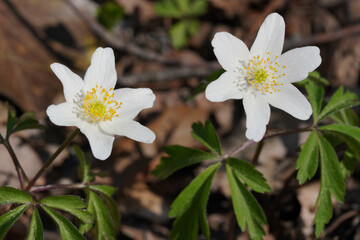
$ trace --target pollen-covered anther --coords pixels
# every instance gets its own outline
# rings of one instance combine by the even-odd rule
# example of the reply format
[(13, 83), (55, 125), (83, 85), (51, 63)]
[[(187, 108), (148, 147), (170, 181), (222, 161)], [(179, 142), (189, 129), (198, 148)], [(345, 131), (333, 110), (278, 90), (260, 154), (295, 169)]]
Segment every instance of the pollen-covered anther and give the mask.
[(259, 56), (253, 56), (251, 60), (243, 67), (246, 71), (246, 79), (252, 89), (260, 92), (264, 92), (272, 94), (273, 92), (277, 92), (281, 91), (276, 87), (284, 84), (278, 82), (278, 80), (286, 75), (279, 70), (283, 70), (287, 66), (282, 66), (277, 62), (278, 56), (272, 57), (270, 52), (266, 52), (266, 57), (262, 58)]
[(106, 121), (112, 121), (112, 118), (118, 116), (117, 111), (121, 106), (123, 102), (118, 102), (112, 99), (114, 98), (113, 87), (107, 90), (101, 86), (96, 85), (95, 88), (92, 88), (91, 91), (87, 91), (84, 99), (83, 100), (83, 106), (82, 108), (86, 114), (93, 122)]

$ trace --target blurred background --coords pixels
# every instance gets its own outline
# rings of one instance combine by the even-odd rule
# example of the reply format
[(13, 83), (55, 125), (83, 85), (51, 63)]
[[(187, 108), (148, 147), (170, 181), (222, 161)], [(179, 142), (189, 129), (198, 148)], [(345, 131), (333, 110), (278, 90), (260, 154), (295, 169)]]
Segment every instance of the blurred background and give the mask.
[[(154, 131), (157, 137), (155, 144), (144, 144), (120, 137), (116, 138), (111, 157), (104, 162), (93, 159), (86, 139), (80, 135), (74, 141), (90, 154), (93, 166), (103, 177), (96, 177), (96, 182), (110, 184), (118, 188), (115, 198), (121, 211), (122, 219), (118, 239), (148, 240), (167, 239), (172, 222), (167, 216), (170, 204), (180, 192), (203, 168), (200, 164), (183, 169), (163, 181), (157, 180), (151, 173), (159, 162), (162, 155), (161, 146), (178, 144), (190, 147), (202, 147), (190, 135), (192, 123), (210, 118), (220, 136), (224, 150), (229, 150), (245, 141), (245, 116), (241, 101), (230, 100), (222, 103), (212, 103), (205, 99), (203, 91), (208, 76), (220, 69), (213, 52), (211, 41), (215, 33), (221, 31), (229, 32), (241, 39), (250, 47), (262, 22), (269, 13), (277, 12), (284, 17), (286, 24), (286, 37), (284, 51), (301, 46), (315, 45), (321, 48), (322, 63), (318, 70), (331, 83), (326, 89), (326, 97), (330, 96), (340, 84), (359, 94), (360, 44), (360, 0), (199, 0), (191, 1), (183, 0), (184, 6), (173, 9), (166, 1), (136, 0), (0, 0), (0, 132), (4, 133), (7, 114), (6, 101), (14, 106), (19, 114), (28, 111), (35, 111), (37, 118), (47, 126), (47, 130), (33, 130), (22, 132), (12, 137), (12, 144), (28, 176), (33, 176), (51, 153), (55, 151), (70, 132), (71, 128), (58, 127), (49, 122), (45, 113), (47, 107), (64, 101), (61, 83), (48, 67), (54, 61), (64, 64), (82, 77), (90, 63), (90, 57), (98, 46), (111, 47), (115, 50), (118, 87), (149, 87), (155, 92), (157, 99), (153, 108), (142, 111), (138, 117), (139, 121)], [(306, 133), (266, 140), (256, 166), (264, 175), (273, 190), (271, 194), (255, 195), (263, 207), (269, 222), (267, 239), (312, 239), (315, 201), (320, 187), (318, 176), (303, 186), (298, 185), (294, 168), (298, 154), (297, 146), (307, 138)], [(230, 193), (225, 172), (221, 168), (213, 183), (207, 211), (213, 239), (236, 240), (248, 239), (246, 233), (242, 233), (237, 225), (232, 208)], [(344, 213), (360, 210), (359, 171), (348, 180), (346, 201), (344, 205), (334, 204), (334, 216), (323, 239), (360, 239), (360, 218), (357, 213), (345, 218)], [(66, 184), (76, 182), (76, 168), (78, 162), (72, 150), (66, 150), (58, 158), (50, 170), (39, 180), (39, 184)], [(0, 146), (0, 185), (18, 186), (16, 173), (6, 149)], [(272, 109), (269, 129), (286, 129), (305, 126), (312, 122), (300, 122), (280, 110)], [(14, 226), (6, 239), (25, 239), (31, 216), (24, 215)], [(44, 239), (60, 239), (55, 226), (46, 226)], [(240, 158), (247, 160), (253, 159), (256, 145), (241, 153)], [(70, 194), (68, 190), (57, 190), (43, 194)], [(0, 208), (0, 213), (6, 212), (7, 208)]]

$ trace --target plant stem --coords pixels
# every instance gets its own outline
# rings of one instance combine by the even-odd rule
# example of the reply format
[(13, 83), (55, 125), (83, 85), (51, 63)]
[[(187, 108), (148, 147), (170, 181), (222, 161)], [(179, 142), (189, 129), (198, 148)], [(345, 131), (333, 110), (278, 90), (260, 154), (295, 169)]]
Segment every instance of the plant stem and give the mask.
[[(262, 141), (268, 138), (287, 135), (294, 134), (307, 131), (311, 131), (315, 128), (312, 126), (308, 126), (308, 127), (292, 129), (288, 130), (280, 131), (266, 135), (263, 137)], [(230, 157), (231, 157), (237, 154), (253, 144), (256, 142), (252, 140), (248, 140), (240, 145), (230, 152), (223, 157), (224, 159)]]
[(42, 167), (37, 173), (33, 179), (32, 179), (28, 185), (27, 184), (26, 190), (29, 190), (35, 183), (38, 178), (43, 174), (56, 158), (66, 147), (75, 137), (80, 131), (77, 127), (72, 133), (60, 146), (54, 154), (50, 156), (48, 160), (46, 161)]
[(257, 145), (256, 151), (254, 156), (251, 162), (254, 166), (256, 166), (258, 162), (258, 159), (259, 157), (264, 144), (264, 142), (262, 139)]
[(45, 191), (57, 189), (82, 189), (86, 187), (87, 185), (84, 183), (77, 183), (75, 184), (57, 185), (49, 185), (39, 186), (35, 186), (30, 189), (30, 192), (34, 192), (33, 193)]
[(10, 146), (10, 142), (3, 138), (3, 137), (0, 133), (0, 139), (1, 143), (3, 143), (5, 147), (8, 151), (15, 166), (16, 171), (18, 175), (19, 180), (21, 189), (25, 188), (24, 187), (24, 180), (27, 184), (28, 180), (28, 178), (21, 165), (17, 158), (13, 149), (11, 145)]

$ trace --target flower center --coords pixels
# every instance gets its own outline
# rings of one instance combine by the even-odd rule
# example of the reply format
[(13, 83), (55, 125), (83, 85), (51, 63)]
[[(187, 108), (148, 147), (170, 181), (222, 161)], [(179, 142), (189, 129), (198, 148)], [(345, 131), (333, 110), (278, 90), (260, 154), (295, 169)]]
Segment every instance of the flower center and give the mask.
[(120, 116), (116, 112), (121, 106), (123, 102), (119, 102), (112, 100), (114, 96), (113, 88), (107, 90), (101, 86), (95, 85), (97, 86), (90, 91), (87, 91), (84, 100), (83, 98), (83, 103), (82, 108), (87, 115), (93, 122), (106, 121), (112, 121), (113, 116)]
[(274, 59), (270, 59), (270, 52), (267, 52), (265, 58), (260, 58), (260, 56), (255, 56), (243, 67), (246, 72), (246, 79), (248, 83), (255, 91), (264, 92), (272, 94), (274, 92), (279, 92), (278, 86), (284, 84), (278, 82), (279, 78), (286, 75), (280, 73), (282, 68), (283, 70), (287, 66), (281, 66), (275, 61), (279, 58), (276, 55)]

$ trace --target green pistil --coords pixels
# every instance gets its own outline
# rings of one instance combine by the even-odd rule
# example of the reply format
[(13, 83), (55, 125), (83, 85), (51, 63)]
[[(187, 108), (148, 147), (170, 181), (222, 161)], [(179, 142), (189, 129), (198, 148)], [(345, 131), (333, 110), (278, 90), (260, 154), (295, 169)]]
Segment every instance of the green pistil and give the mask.
[(260, 83), (265, 82), (263, 81), (267, 81), (266, 80), (269, 75), (264, 69), (260, 69), (254, 72), (254, 78), (255, 82)]
[(106, 107), (103, 102), (99, 101), (95, 101), (97, 102), (93, 103), (90, 109), (91, 113), (95, 116), (99, 116), (101, 117), (105, 115), (106, 111)]

